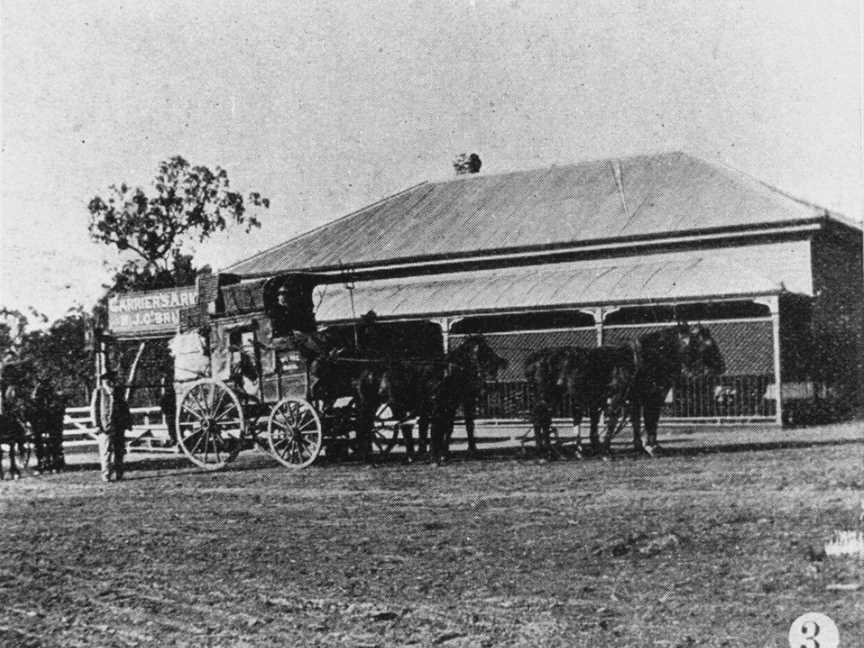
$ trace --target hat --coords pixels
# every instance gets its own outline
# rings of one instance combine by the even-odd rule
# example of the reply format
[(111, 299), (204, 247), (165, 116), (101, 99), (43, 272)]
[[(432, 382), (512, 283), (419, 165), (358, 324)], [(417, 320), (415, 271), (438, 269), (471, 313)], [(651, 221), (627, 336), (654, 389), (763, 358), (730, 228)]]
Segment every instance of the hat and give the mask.
[(114, 370), (106, 370), (105, 372), (101, 374), (100, 378), (104, 380), (107, 379), (115, 379), (117, 376), (117, 372)]

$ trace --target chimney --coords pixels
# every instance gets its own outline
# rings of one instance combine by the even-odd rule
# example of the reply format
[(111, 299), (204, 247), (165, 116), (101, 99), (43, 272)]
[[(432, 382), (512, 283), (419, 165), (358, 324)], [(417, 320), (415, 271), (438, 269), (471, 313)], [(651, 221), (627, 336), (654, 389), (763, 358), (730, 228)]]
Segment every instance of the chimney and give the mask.
[(479, 156), (475, 153), (468, 154), (462, 153), (455, 158), (453, 165), (457, 175), (474, 174), (478, 173), (482, 166), (482, 162)]

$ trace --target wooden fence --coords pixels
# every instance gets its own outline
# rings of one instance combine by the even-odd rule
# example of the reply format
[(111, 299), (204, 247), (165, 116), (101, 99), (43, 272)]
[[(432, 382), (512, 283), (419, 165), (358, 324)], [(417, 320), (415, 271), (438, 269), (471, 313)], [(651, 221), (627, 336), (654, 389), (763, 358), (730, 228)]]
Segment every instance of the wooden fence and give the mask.
[[(173, 452), (173, 448), (169, 448), (169, 438), (168, 429), (163, 415), (159, 407), (138, 407), (130, 409), (133, 419), (133, 428), (125, 433), (128, 451), (165, 452)], [(91, 415), (90, 407), (72, 407), (66, 409), (64, 420), (63, 448), (88, 447), (95, 447), (97, 430)]]

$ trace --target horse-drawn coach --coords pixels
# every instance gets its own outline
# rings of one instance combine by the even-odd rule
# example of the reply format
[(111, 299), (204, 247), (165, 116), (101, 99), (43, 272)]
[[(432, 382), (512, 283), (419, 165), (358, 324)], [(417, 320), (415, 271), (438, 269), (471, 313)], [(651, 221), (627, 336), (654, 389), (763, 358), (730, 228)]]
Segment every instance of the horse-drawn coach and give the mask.
[(443, 455), (457, 406), (503, 363), (477, 335), (450, 352), (444, 350), (440, 330), (430, 322), (381, 323), (371, 312), (352, 325), (319, 330), (314, 316), (313, 288), (332, 279), (308, 274), (291, 274), (244, 282), (225, 274), (217, 277), (211, 297), (182, 313), (180, 333), (172, 340), (177, 396), (176, 427), (178, 443), (189, 460), (208, 471), (222, 468), (246, 448), (259, 447), (287, 468), (303, 468), (322, 456), (337, 458), (350, 454), (367, 461), (373, 452), (387, 454), (403, 434), (408, 454), (412, 454), (411, 426), (419, 425), (421, 445), (431, 425), (433, 454)]

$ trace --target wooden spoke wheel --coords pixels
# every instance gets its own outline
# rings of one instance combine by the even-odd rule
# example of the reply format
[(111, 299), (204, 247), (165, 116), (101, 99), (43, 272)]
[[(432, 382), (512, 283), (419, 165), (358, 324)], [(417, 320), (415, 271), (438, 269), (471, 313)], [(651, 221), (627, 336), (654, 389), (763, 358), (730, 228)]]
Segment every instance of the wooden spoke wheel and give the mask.
[(245, 427), (244, 413), (237, 396), (229, 387), (220, 381), (212, 379), (204, 379), (193, 382), (183, 395), (178, 407), (176, 427), (178, 442), (186, 456), (196, 465), (207, 470), (219, 470), (235, 459), (242, 446), (242, 439)]
[(271, 455), (281, 464), (287, 467), (297, 469), (306, 467), (315, 461), (321, 451), (323, 438), (321, 421), (314, 407), (306, 401), (298, 398), (286, 397), (281, 400), (273, 407), (268, 420), (268, 437)]
[(386, 457), (398, 443), (401, 426), (404, 423), (393, 417), (391, 410), (386, 404), (382, 404), (376, 412), (373, 428), (373, 436), (372, 438), (373, 448), (379, 456)]

